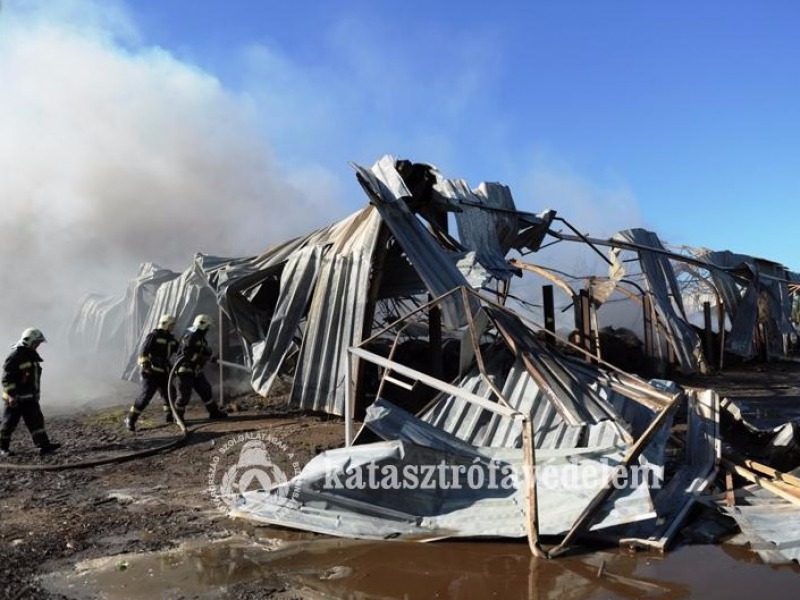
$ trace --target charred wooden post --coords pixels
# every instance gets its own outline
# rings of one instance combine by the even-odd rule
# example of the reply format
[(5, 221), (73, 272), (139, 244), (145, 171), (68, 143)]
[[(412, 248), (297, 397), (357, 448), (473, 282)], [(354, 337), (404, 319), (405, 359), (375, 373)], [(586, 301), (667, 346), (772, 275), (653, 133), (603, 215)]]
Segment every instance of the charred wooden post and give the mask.
[(542, 292), (544, 316), (544, 323), (546, 331), (548, 331), (550, 335), (547, 336), (546, 342), (551, 346), (555, 340), (555, 323), (554, 300), (554, 290), (552, 285), (544, 285), (542, 288)]
[(583, 348), (594, 355), (598, 349), (595, 348), (594, 337), (592, 334), (592, 299), (587, 290), (581, 290), (578, 294), (579, 304), (581, 316), (581, 326), (580, 331)]
[(704, 352), (706, 356), (706, 361), (709, 365), (714, 364), (714, 346), (712, 325), (711, 310), (710, 302), (707, 301), (703, 303), (704, 327)]
[(430, 374), (437, 378), (441, 378), (443, 374), (443, 348), (442, 343), (443, 339), (442, 332), (442, 321), (441, 310), (438, 305), (432, 305), (429, 311), (429, 330), (431, 370)]
[[(384, 266), (389, 247), (390, 231), (386, 225), (382, 223), (377, 239), (371, 267), (371, 279), (364, 316), (361, 339), (365, 340), (371, 337), (380, 288), (384, 272)], [(365, 409), (367, 403), (365, 399), (366, 393), (365, 371), (359, 359), (354, 357), (352, 362), (348, 361), (348, 368), (352, 368), (350, 375), (352, 379), (353, 409), (354, 413)]]
[(724, 365), (725, 332), (725, 311), (722, 302), (718, 302), (717, 309), (718, 328), (719, 334), (718, 357), (717, 366), (718, 370), (722, 370)]
[(645, 358), (649, 370), (655, 358), (654, 334), (652, 314), (652, 301), (649, 294), (644, 294), (642, 298), (643, 314), (643, 337)]

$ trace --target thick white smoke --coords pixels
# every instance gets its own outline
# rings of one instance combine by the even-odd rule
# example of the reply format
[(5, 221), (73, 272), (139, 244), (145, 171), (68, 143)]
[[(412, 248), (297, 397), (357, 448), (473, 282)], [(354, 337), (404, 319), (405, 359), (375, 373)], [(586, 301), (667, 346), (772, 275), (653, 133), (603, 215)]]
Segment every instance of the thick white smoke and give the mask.
[(143, 44), (125, 13), (109, 3), (6, 2), (0, 14), (0, 287), (0, 353), (11, 345), (26, 326), (40, 327), (50, 339), (44, 355), (63, 356), (68, 350), (55, 334), (72, 316), (77, 301), (85, 292), (123, 293), (128, 279), (134, 276), (141, 262), (152, 261), (179, 272), (189, 265), (195, 252), (232, 256), (256, 254), (271, 244), (341, 217), (328, 198), (317, 195), (312, 200), (289, 181), (298, 181), (291, 173), (279, 173), (267, 142), (259, 132), (254, 108), (247, 97), (228, 92), (216, 78), (156, 47)]

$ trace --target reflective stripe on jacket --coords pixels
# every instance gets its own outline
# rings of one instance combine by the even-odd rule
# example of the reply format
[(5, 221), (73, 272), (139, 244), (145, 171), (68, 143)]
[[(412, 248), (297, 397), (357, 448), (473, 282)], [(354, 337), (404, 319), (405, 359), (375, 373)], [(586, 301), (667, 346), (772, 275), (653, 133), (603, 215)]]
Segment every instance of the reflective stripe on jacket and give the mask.
[(203, 368), (212, 355), (212, 351), (206, 338), (206, 331), (190, 329), (182, 338), (181, 343), (180, 354), (183, 360), (178, 368), (178, 373), (198, 372)]
[(41, 365), (42, 359), (36, 350), (21, 344), (15, 346), (4, 362), (2, 377), (3, 399), (14, 397), (20, 400), (36, 400), (40, 398)]
[(170, 359), (176, 351), (179, 343), (169, 331), (162, 329), (155, 329), (148, 334), (142, 346), (138, 361), (140, 365), (148, 365), (153, 371), (167, 373), (171, 367)]

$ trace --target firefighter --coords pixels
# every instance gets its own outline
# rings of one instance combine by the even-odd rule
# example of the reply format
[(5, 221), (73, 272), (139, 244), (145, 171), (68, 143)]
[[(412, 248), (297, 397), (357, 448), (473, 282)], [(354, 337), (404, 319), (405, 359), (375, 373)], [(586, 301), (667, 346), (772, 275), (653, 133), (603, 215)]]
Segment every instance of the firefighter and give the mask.
[(157, 328), (150, 332), (143, 342), (138, 360), (140, 368), (142, 387), (140, 394), (126, 416), (124, 422), (127, 429), (131, 432), (135, 431), (137, 420), (158, 390), (164, 402), (165, 412), (167, 412), (167, 422), (171, 421), (172, 414), (169, 408), (169, 394), (175, 395), (174, 388), (168, 391), (172, 355), (177, 351), (178, 343), (173, 334), (176, 324), (174, 315), (164, 313), (159, 320)]
[(180, 358), (180, 363), (177, 369), (179, 380), (179, 397), (176, 408), (177, 415), (182, 419), (194, 389), (196, 391), (208, 412), (210, 419), (216, 419), (227, 418), (227, 414), (219, 408), (213, 399), (211, 386), (203, 371), (207, 362), (217, 363), (217, 359), (213, 355), (206, 337), (206, 333), (212, 322), (211, 316), (200, 314), (195, 317), (193, 324), (182, 338), (179, 354)]
[(3, 364), (2, 380), (4, 408), (0, 433), (0, 456), (11, 456), (10, 445), (11, 436), (22, 417), (41, 455), (50, 454), (59, 448), (61, 444), (53, 443), (49, 440), (44, 424), (44, 418), (39, 404), (40, 396), (41, 365), (42, 359), (36, 349), (47, 340), (39, 329), (27, 328), (22, 334)]

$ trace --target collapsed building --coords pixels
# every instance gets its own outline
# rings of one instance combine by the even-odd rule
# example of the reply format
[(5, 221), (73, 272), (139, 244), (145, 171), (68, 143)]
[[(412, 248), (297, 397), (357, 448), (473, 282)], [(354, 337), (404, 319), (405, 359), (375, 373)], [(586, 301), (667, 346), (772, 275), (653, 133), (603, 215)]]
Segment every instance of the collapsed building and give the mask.
[[(234, 258), (199, 255), (182, 274), (145, 264), (122, 297), (88, 296), (70, 326), (70, 343), (86, 351), (116, 349), (114, 360), (123, 378), (135, 378), (136, 349), (164, 311), (178, 315), (178, 328), (187, 326), (196, 312), (219, 313), (220, 335), (212, 342), (222, 357), (248, 365), (252, 390), (266, 397), (279, 381), (288, 382), (291, 405), (345, 418), (345, 446), (316, 456), (298, 476), (272, 489), (241, 493), (232, 513), (261, 521), (349, 537), (429, 539), (473, 537), (527, 538), (535, 554), (556, 556), (577, 539), (594, 534), (663, 549), (677, 531), (695, 501), (714, 481), (720, 459), (720, 401), (712, 390), (688, 390), (663, 379), (674, 373), (704, 373), (720, 368), (729, 357), (746, 360), (784, 355), (792, 333), (790, 285), (800, 278), (776, 263), (731, 253), (686, 249), (669, 251), (654, 232), (634, 228), (601, 240), (582, 234), (553, 210), (532, 213), (518, 210), (508, 186), (485, 182), (472, 190), (464, 180), (447, 179), (432, 166), (385, 156), (370, 168), (352, 165), (369, 203), (340, 222), (271, 247), (258, 256)], [(344, 481), (364, 482), (371, 464), (395, 473), (438, 465), (449, 465), (447, 484), (429, 490), (345, 485)], [(553, 244), (578, 244), (605, 260), (608, 274), (571, 275), (527, 260)], [(610, 307), (621, 307), (632, 319), (637, 372), (625, 372), (625, 361), (609, 354), (616, 329), (601, 326)], [(686, 421), (685, 455), (679, 465), (667, 465), (666, 447), (674, 418)], [(532, 275), (542, 286), (516, 295), (514, 283)], [(569, 336), (558, 335), (556, 321), (566, 313)], [(547, 550), (540, 538), (556, 539)], [(509, 475), (497, 486), (497, 473)]]

